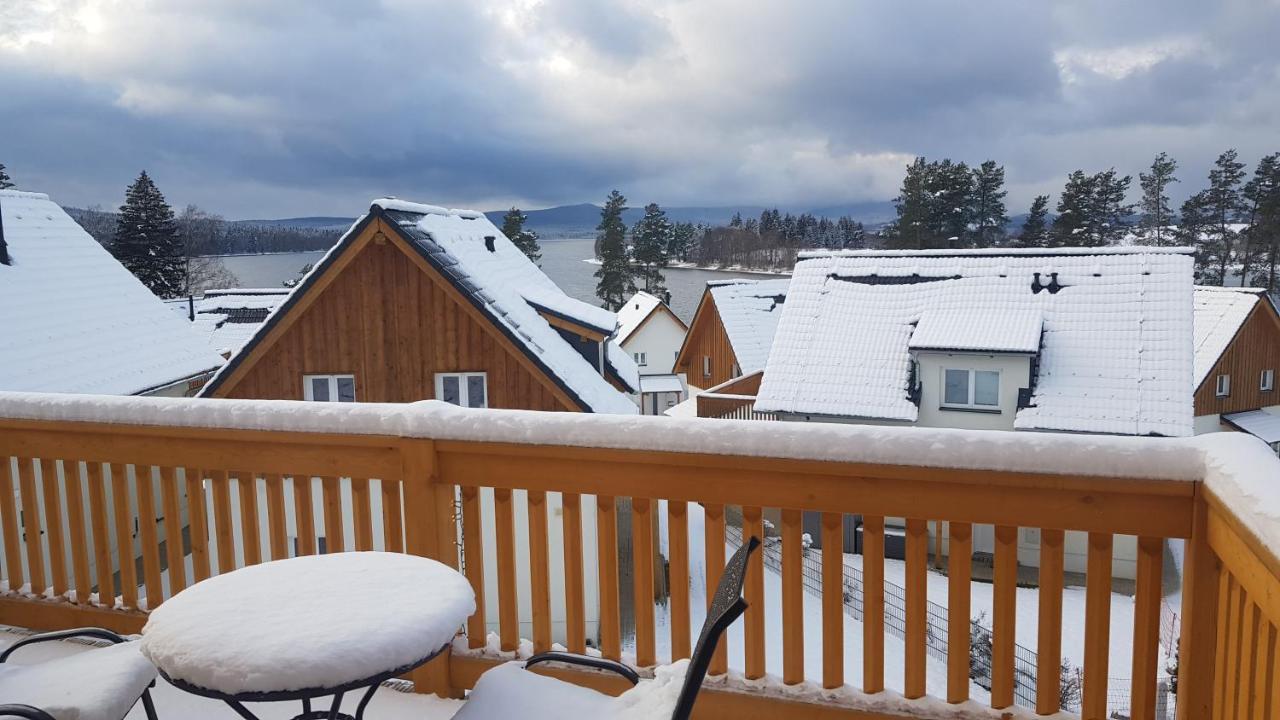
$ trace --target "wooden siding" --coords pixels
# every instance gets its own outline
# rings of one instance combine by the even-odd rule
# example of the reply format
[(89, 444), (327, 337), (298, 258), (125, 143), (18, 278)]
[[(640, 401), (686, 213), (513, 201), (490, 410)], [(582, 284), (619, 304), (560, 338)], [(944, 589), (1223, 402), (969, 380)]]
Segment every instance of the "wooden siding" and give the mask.
[[(1260, 389), (1260, 379), (1262, 370), (1271, 369), (1280, 377), (1280, 318), (1267, 300), (1261, 298), (1195, 393), (1194, 400), (1195, 416), (1239, 412), (1280, 404), (1280, 387), (1267, 392)], [(1230, 396), (1221, 398), (1216, 397), (1216, 378), (1223, 373), (1231, 376)]]
[(304, 374), (354, 374), (357, 400), (372, 402), (407, 402), (433, 398), (436, 372), (486, 372), (489, 407), (542, 410), (578, 410), (558, 388), (509, 340), (430, 267), (390, 231), (384, 234), (376, 222), (364, 231), (373, 237), (356, 241), (347, 251), (355, 255), (346, 263), (329, 269), (336, 276), (310, 290), (309, 302), (293, 308), (293, 315), (262, 342), (214, 395), (225, 398), (302, 399)]
[[(733, 370), (737, 360), (709, 289), (705, 290), (675, 365), (675, 373), (686, 373), (686, 382), (696, 387), (704, 389), (716, 386), (735, 377)], [(711, 375), (703, 374), (703, 359), (706, 355), (711, 357)]]

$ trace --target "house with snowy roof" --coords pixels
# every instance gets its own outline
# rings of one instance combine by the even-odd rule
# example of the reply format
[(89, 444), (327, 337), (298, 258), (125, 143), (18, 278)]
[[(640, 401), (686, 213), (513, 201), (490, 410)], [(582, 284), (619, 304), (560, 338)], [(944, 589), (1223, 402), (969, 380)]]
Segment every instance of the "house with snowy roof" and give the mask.
[(613, 340), (631, 356), (639, 371), (640, 392), (634, 396), (643, 414), (658, 415), (684, 400), (685, 387), (680, 377), (674, 373), (674, 363), (689, 328), (663, 300), (647, 292), (639, 291), (627, 301), (617, 313), (618, 325)]
[[(812, 252), (800, 255), (752, 410), (778, 420), (1149, 436), (1187, 436), (1193, 433), (1192, 374), (1192, 259), (1189, 250), (1176, 248), (1111, 247), (1107, 248)], [(1067, 570), (1084, 572), (1088, 538), (1069, 533), (1065, 549)], [(1113, 561), (1117, 576), (1133, 577), (1137, 546), (1118, 540)], [(1030, 530), (1019, 537), (1019, 560), (1030, 567), (1038, 564), (1039, 534)], [(995, 545), (991, 528), (975, 528), (973, 543), (981, 553)]]
[(194, 393), (224, 362), (189, 325), (175, 314), (46, 194), (0, 189), (0, 307), (5, 308), (4, 342), (0, 344), (0, 390), (89, 394), (186, 396)]
[(200, 298), (190, 297), (175, 304), (186, 318), (194, 324), (195, 328), (207, 337), (210, 349), (228, 358), (249, 341), (267, 318), (292, 292), (287, 288), (234, 288), (206, 290)]
[(638, 411), (628, 395), (641, 389), (634, 361), (612, 338), (618, 322), (615, 313), (569, 298), (480, 212), (447, 209), (393, 199), (380, 199), (363, 215), (263, 323), (201, 393), (205, 397), (381, 402), (439, 399), (463, 406), (628, 414)]
[(764, 369), (787, 295), (789, 279), (752, 280), (732, 279), (708, 282), (675, 362), (675, 372), (683, 374), (691, 389), (704, 390), (718, 386), (736, 378), (760, 372)]
[(1280, 366), (1280, 317), (1273, 301), (1264, 290), (1244, 288), (1196, 287), (1194, 295), (1194, 422), (1196, 434), (1221, 430), (1238, 430), (1257, 436), (1275, 448), (1280, 448), (1280, 399), (1275, 388), (1276, 371)]

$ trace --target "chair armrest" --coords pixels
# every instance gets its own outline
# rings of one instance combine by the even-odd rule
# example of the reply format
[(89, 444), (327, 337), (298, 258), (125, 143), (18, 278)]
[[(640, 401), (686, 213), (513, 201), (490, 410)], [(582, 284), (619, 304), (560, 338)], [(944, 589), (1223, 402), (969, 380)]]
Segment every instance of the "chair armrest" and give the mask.
[(607, 659), (575, 654), (559, 652), (547, 652), (533, 656), (526, 661), (525, 668), (544, 662), (556, 662), (594, 668), (614, 672), (629, 681), (633, 686), (639, 684), (639, 676), (632, 668), (617, 662)]
[(0, 663), (4, 663), (18, 649), (25, 646), (42, 642), (62, 640), (77, 637), (86, 637), (108, 641), (114, 644), (126, 642), (125, 638), (114, 632), (99, 628), (80, 628), (68, 630), (44, 633), (28, 637), (13, 644), (0, 654)]
[(0, 718), (14, 717), (21, 718), (25, 720), (55, 720), (53, 717), (44, 711), (29, 705), (15, 704), (0, 704)]

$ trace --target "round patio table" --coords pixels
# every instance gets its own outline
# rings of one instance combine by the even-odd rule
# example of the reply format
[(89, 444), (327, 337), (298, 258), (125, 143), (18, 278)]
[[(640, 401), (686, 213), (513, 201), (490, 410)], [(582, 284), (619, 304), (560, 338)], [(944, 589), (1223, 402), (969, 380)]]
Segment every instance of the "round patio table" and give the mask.
[[(140, 648), (167, 681), (187, 692), (224, 701), (246, 720), (258, 720), (244, 702), (302, 701), (302, 711), (294, 720), (360, 720), (378, 685), (425, 663), (445, 649), (475, 607), (474, 592), (462, 574), (434, 560), (399, 553), (350, 552), (292, 558), (255, 565), (207, 579), (180, 592), (152, 612), (144, 628)], [(354, 716), (339, 711), (345, 693), (364, 691)], [(312, 701), (330, 697), (328, 709), (312, 710)]]

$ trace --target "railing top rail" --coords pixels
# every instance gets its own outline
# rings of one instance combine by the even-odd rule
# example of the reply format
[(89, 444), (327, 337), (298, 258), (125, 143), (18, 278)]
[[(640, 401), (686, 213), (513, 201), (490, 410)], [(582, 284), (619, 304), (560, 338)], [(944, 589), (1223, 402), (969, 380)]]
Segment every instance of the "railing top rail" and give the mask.
[[(1196, 481), (1203, 478), (1210, 460), (1225, 468), (1238, 448), (1222, 433), (1191, 439), (1150, 438), (810, 423), (778, 423), (690, 418), (595, 415), (515, 410), (470, 410), (435, 401), (406, 404), (327, 404), (296, 401), (119, 397), (0, 392), (0, 427), (66, 428), (66, 423), (129, 428), (159, 435), (211, 429), (409, 438), (781, 459), (1084, 478)], [(1280, 461), (1270, 454), (1261, 470), (1280, 474)], [(1264, 455), (1270, 452), (1259, 440), (1239, 438), (1256, 444)]]
[(702, 399), (715, 400), (713, 399), (742, 401), (753, 401), (757, 398), (752, 395), (729, 394), (715, 393), (709, 391), (698, 394), (697, 398)]

